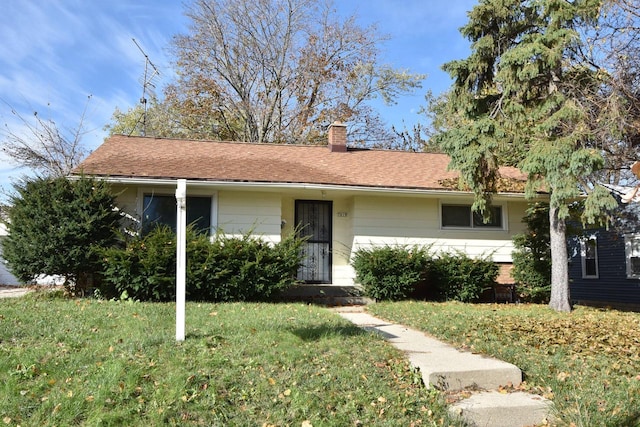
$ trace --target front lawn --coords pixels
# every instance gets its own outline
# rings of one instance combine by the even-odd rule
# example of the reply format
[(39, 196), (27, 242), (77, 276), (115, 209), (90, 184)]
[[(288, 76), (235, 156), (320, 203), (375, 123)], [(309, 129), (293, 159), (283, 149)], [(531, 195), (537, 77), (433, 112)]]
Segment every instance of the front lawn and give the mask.
[(553, 399), (561, 425), (580, 426), (640, 426), (640, 314), (580, 307), (569, 314), (558, 313), (539, 305), (473, 305), (454, 303), (399, 302), (395, 303), (378, 303), (367, 307), (371, 314), (419, 329), (471, 351), (488, 354), (512, 363), (524, 370), (526, 383), (521, 387)]
[(312, 426), (409, 426), (455, 425), (448, 420), (442, 394), (421, 386), (419, 374), (411, 370), (401, 353), (375, 335), (363, 331), (326, 309), (298, 304), (187, 304), (187, 339), (181, 343), (175, 343), (175, 305), (121, 301), (69, 300), (50, 298), (45, 294), (35, 294), (20, 298), (0, 300), (0, 425), (14, 426), (73, 425), (153, 426), (157, 425)]

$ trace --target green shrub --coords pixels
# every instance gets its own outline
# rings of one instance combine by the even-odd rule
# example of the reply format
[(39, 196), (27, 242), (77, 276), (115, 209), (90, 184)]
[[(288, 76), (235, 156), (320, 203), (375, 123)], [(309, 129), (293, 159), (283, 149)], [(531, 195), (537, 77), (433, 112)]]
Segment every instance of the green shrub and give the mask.
[(120, 214), (114, 210), (114, 197), (107, 183), (96, 179), (83, 177), (72, 181), (60, 176), (60, 178), (37, 178), (27, 179), (14, 185), (15, 194), (11, 196), (7, 225), (9, 229), (9, 236), (3, 240), (3, 256), (7, 260), (12, 273), (24, 283), (32, 283), (39, 275), (61, 275), (70, 290), (82, 292), (100, 272), (100, 253), (102, 248), (109, 247), (116, 242)]
[(418, 286), (425, 281), (429, 265), (428, 249), (419, 247), (393, 246), (386, 246), (382, 247), (363, 248), (356, 251), (352, 261), (352, 265), (356, 273), (356, 281), (362, 285), (365, 295), (376, 300), (386, 300), (395, 301), (405, 299), (415, 292)]
[(176, 236), (168, 226), (158, 226), (151, 232), (142, 237), (134, 238), (127, 242), (125, 248), (109, 248), (103, 252), (104, 272), (100, 291), (103, 296), (118, 298), (125, 293), (131, 298), (146, 301), (167, 301), (175, 299), (176, 275)]
[(487, 258), (474, 259), (459, 251), (451, 253), (442, 253), (431, 261), (430, 279), (437, 290), (437, 298), (443, 300), (451, 300), (463, 302), (477, 302), (483, 292), (495, 285), (495, 282), (499, 268), (493, 261)]
[[(209, 301), (266, 301), (275, 294), (295, 284), (297, 271), (301, 261), (301, 240), (292, 235), (275, 244), (270, 244), (247, 233), (240, 237), (229, 237), (219, 233), (211, 243), (208, 236), (196, 233), (190, 228), (187, 233), (187, 264), (186, 291), (188, 300)], [(115, 298), (124, 293), (134, 299), (149, 301), (167, 301), (175, 299), (175, 287), (176, 241), (175, 234), (167, 227), (158, 227), (143, 237), (134, 239), (123, 249), (110, 249), (104, 252), (105, 272), (104, 283), (101, 294)]]
[(189, 258), (187, 284), (191, 299), (211, 301), (264, 301), (295, 284), (297, 271), (301, 261), (301, 240), (292, 235), (275, 244), (271, 244), (259, 238), (246, 234), (240, 237), (230, 237), (220, 234), (209, 246), (208, 250), (202, 250), (200, 245)]

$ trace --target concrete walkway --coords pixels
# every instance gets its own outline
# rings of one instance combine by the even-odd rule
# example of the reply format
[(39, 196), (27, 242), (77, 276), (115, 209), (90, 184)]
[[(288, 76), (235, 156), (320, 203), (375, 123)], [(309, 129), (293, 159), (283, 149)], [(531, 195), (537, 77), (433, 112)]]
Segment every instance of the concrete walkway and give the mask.
[(502, 386), (511, 386), (516, 387), (522, 383), (522, 371), (514, 365), (496, 359), (458, 350), (419, 331), (401, 325), (393, 324), (369, 315), (362, 307), (352, 306), (334, 308), (342, 317), (361, 327), (379, 334), (386, 340), (399, 349), (405, 352), (412, 366), (420, 370), (425, 385), (445, 391), (465, 390), (464, 396), (468, 396), (450, 406), (449, 410), (452, 415), (462, 417), (470, 426), (511, 427), (531, 426), (544, 423), (551, 418), (552, 403), (543, 397), (522, 392), (505, 393), (497, 390)]
[(13, 286), (0, 286), (0, 298), (5, 298), (18, 297), (22, 296), (31, 291), (31, 289), (25, 287)]

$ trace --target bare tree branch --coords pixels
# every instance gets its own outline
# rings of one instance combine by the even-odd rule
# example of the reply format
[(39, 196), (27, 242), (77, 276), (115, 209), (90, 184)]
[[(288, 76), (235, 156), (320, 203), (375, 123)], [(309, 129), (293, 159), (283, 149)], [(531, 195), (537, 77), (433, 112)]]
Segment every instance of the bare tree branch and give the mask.
[(35, 111), (32, 118), (25, 117), (3, 100), (21, 125), (21, 131), (6, 124), (0, 132), (0, 146), (3, 152), (16, 164), (33, 170), (37, 175), (57, 177), (68, 175), (87, 155), (88, 151), (82, 143), (82, 137), (87, 133), (84, 129), (84, 123), (87, 109), (91, 96), (88, 97), (77, 127), (62, 132), (55, 122), (50, 119), (44, 119)]

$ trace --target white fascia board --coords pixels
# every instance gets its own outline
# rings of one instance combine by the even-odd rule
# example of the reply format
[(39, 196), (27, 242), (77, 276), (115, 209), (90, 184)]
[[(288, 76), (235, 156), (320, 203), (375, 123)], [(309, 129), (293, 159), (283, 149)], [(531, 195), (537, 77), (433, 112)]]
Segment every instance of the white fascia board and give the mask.
[[(280, 191), (288, 189), (291, 190), (317, 190), (385, 194), (396, 194), (433, 196), (450, 197), (469, 197), (471, 193), (462, 191), (453, 191), (426, 189), (379, 187), (326, 184), (294, 183), (262, 182), (220, 181), (194, 180), (187, 180), (187, 186), (206, 187), (221, 187), (245, 189)], [(160, 185), (175, 186), (178, 179), (159, 178), (161, 179), (151, 178), (107, 177), (97, 177), (95, 178), (103, 179), (110, 183), (115, 184), (143, 185), (147, 186), (154, 185)], [(498, 198), (517, 199), (524, 199), (524, 193), (498, 193), (494, 197)]]

